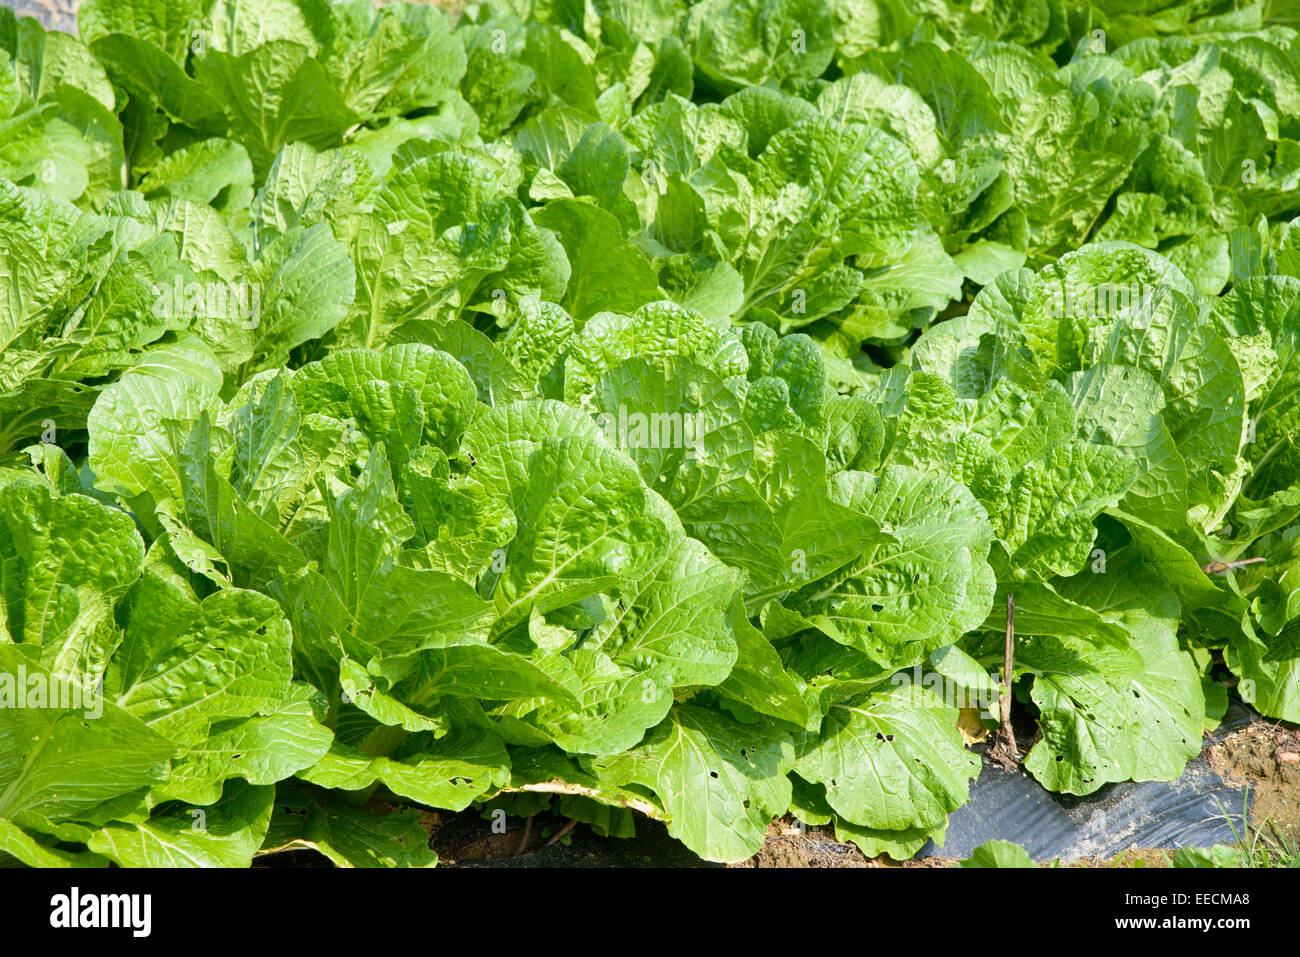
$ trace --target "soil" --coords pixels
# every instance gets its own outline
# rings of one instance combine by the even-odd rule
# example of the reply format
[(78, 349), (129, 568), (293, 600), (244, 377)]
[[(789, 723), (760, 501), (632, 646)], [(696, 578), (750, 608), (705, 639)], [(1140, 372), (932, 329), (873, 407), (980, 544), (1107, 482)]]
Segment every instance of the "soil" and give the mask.
[(569, 822), (566, 818), (546, 812), (535, 815), (530, 824), (526, 819), (510, 818), (505, 821), (506, 832), (500, 834), (489, 821), (473, 810), (457, 814), (427, 815), (422, 822), (430, 832), (430, 845), (439, 853), (439, 867), (546, 868), (552, 867), (573, 868), (711, 867), (721, 866), (702, 861), (669, 835), (665, 826), (659, 822), (638, 819), (636, 838), (626, 840), (601, 837), (585, 824), (578, 824), (565, 831)]
[(798, 827), (793, 820), (787, 818), (769, 825), (766, 843), (759, 853), (749, 860), (732, 866), (740, 868), (858, 868), (881, 866), (865, 858), (854, 845), (836, 841), (832, 829), (817, 827)]
[[(7, 7), (20, 17), (34, 17), (48, 30), (61, 30), (69, 34), (77, 35), (77, 8), (81, 6), (81, 0), (0, 0), (0, 7)], [(416, 3), (432, 3), (441, 8), (453, 25), (459, 20), (461, 11), (466, 8), (470, 0), (416, 0)]]
[(81, 0), (3, 0), (0, 5), (9, 7), (20, 17), (34, 17), (47, 29), (55, 29), (74, 34), (76, 33), (76, 10)]
[[(1173, 849), (1130, 849), (1109, 859), (1097, 858), (1082, 858), (1063, 866), (1074, 868), (1104, 868), (1108, 867), (1127, 868), (1168, 868), (1172, 866)], [(1053, 866), (1050, 862), (1039, 866)]]
[(1258, 721), (1228, 735), (1209, 749), (1209, 757), (1213, 768), (1227, 780), (1248, 783), (1252, 789), (1250, 820), (1252, 827), (1266, 834), (1273, 830), (1293, 843), (1300, 840), (1300, 727), (1279, 722)]
[[(73, 34), (77, 34), (76, 12), (82, 0), (0, 0), (0, 6), (10, 7), (20, 17), (28, 16), (37, 19), (46, 29), (57, 30)], [(442, 8), (453, 26), (470, 0), (416, 0), (416, 2), (431, 2)]]

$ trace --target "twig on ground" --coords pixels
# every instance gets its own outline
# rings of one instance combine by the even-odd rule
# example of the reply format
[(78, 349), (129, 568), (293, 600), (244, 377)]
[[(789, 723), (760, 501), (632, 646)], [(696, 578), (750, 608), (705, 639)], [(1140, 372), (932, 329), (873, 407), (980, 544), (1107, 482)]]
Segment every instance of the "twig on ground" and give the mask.
[(514, 856), (520, 856), (526, 849), (531, 833), (533, 819), (533, 815), (529, 815), (526, 820), (524, 830), (521, 839)]
[(1267, 562), (1264, 557), (1256, 557), (1248, 559), (1231, 561), (1215, 561), (1201, 567), (1203, 571), (1208, 574), (1216, 574), (1223, 573), (1227, 571), (1234, 571), (1251, 564)]
[(556, 843), (571, 831), (578, 823), (576, 819), (570, 819), (566, 825), (548, 839), (542, 847), (548, 847)]
[(1000, 725), (988, 754), (989, 758), (1010, 771), (1018, 765), (1020, 756), (1011, 721), (1011, 698), (1014, 638), (1014, 594), (1009, 593), (1007, 597), (1007, 614), (1004, 653), (1004, 669), (1002, 687), (999, 697), (1000, 711)]

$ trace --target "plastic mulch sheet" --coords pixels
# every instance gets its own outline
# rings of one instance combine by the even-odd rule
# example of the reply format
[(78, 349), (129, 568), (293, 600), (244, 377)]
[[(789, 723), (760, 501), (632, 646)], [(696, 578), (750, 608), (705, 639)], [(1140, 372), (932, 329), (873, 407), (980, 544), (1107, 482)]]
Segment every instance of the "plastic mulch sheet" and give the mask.
[[(970, 802), (951, 814), (943, 848), (928, 843), (917, 856), (967, 857), (976, 846), (992, 838), (1018, 842), (1035, 859), (1069, 861), (1084, 857), (1109, 857), (1131, 848), (1173, 848), (1235, 842), (1234, 832), (1245, 835), (1244, 818), (1250, 791), (1247, 786), (1226, 781), (1210, 767), (1203, 750), (1178, 779), (1168, 782), (1128, 782), (1108, 785), (1086, 798), (1048, 792), (1025, 772), (1003, 770), (986, 762), (978, 780), (972, 785)], [(1235, 707), (1214, 735), (1214, 741), (1250, 722), (1249, 713)]]

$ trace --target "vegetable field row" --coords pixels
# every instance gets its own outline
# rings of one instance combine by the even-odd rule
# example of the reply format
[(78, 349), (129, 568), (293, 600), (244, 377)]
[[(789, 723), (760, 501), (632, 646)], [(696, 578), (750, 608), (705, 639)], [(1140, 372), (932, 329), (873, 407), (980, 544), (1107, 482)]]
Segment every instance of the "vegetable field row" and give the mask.
[(1022, 764), (1045, 788), (1085, 796), (1114, 781), (1175, 779), (1236, 694), (1264, 715), (1300, 723), (1300, 25), (1285, 3), (1017, 0), (566, 0), (470, 4), (452, 25), (437, 7), (360, 0), (86, 0), (75, 39), (0, 10), (0, 857), (38, 866), (247, 865), (259, 851), (313, 846), (342, 866), (433, 864), (416, 809), (376, 814), (369, 797), (442, 809), (554, 810), (616, 836), (647, 814), (704, 859), (732, 862), (756, 853), (774, 816), (828, 825), (867, 854), (907, 858), (943, 830), (981, 767), (967, 740), (998, 727), (1010, 597), (1014, 709), (1037, 729)]

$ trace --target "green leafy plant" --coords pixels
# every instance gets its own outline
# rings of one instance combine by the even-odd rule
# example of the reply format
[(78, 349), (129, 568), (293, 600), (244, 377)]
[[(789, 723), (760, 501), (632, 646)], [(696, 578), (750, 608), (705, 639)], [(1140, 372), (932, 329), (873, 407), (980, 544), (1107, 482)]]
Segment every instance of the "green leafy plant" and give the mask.
[(969, 868), (1032, 868), (1038, 866), (1021, 846), (1012, 842), (1000, 840), (991, 840), (985, 842), (973, 850), (970, 857), (960, 861), (958, 866)]
[(1086, 795), (1113, 781), (1175, 779), (1223, 710), (1223, 674), (1259, 712), (1300, 722), (1300, 231), (1297, 34), (1265, 7), (1123, 18), (1106, 5), (865, 2), (480, 4), (452, 24), (433, 6), (88, 0), (77, 41), (0, 11), (0, 789), (0, 854), (31, 865), (248, 864), (257, 853), (311, 846), (342, 866), (423, 866), (436, 862), (415, 807), (557, 813), (618, 837), (647, 815), (705, 859), (738, 862), (759, 851), (771, 819), (790, 813), (874, 854), (905, 858), (942, 833), (981, 768), (958, 727), (1002, 692), (1007, 599), (1015, 606), (1011, 691), (1037, 729), (1022, 764), (1048, 789)]

